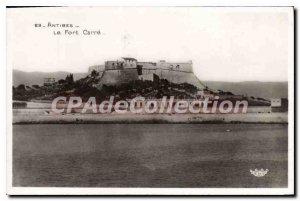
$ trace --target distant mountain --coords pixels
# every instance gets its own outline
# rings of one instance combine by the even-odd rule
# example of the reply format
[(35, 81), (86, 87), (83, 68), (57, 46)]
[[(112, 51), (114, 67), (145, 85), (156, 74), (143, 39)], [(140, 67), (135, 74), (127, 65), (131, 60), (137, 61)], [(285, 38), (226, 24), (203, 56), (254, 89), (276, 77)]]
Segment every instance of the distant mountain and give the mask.
[(208, 81), (203, 81), (203, 83), (207, 85), (209, 88), (217, 90), (219, 89), (225, 91), (230, 91), (235, 94), (245, 95), (250, 96), (259, 97), (268, 99), (275, 98), (287, 98), (288, 96), (288, 82), (260, 82), (256, 81), (236, 82), (230, 82)]
[[(61, 71), (55, 72), (45, 73), (47, 72), (26, 72), (17, 70), (13, 70), (13, 86), (17, 86), (21, 84), (29, 85), (30, 86), (35, 84), (39, 85), (43, 85), (44, 81), (44, 77), (45, 78), (49, 77), (54, 78), (57, 80), (61, 79), (65, 79), (68, 74), (70, 74), (70, 72)], [(74, 73), (73, 75), (75, 80), (77, 80), (85, 77), (89, 73)]]

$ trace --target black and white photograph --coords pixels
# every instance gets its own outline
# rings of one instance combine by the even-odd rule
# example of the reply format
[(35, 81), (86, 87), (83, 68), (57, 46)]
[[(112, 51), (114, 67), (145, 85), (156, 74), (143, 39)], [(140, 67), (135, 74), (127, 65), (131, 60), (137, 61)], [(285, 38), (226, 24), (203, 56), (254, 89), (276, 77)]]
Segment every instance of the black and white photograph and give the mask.
[(207, 7), (187, 6), (127, 7), (123, 6), (57, 7), (8, 7), (6, 9), (7, 135), (7, 194), (12, 195), (290, 195), (294, 194), (294, 7)]

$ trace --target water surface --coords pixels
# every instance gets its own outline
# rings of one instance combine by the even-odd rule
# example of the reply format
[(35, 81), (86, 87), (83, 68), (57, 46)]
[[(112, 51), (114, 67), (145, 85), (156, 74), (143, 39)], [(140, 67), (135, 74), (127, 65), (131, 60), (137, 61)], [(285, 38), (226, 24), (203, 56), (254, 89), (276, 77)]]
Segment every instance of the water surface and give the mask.
[[(13, 125), (13, 186), (52, 187), (287, 187), (287, 124), (281, 124), (67, 124), (63, 125), (57, 124), (33, 124), (29, 125)], [(258, 178), (251, 175), (249, 169), (269, 168), (269, 173), (265, 177)]]

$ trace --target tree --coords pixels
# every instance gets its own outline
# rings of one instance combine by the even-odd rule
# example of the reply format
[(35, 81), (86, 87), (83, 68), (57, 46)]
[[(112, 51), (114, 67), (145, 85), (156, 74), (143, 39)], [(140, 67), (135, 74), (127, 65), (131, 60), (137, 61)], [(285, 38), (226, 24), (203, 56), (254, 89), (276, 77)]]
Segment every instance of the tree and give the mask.
[(33, 88), (40, 88), (40, 86), (35, 84), (36, 85), (32, 85)]
[(20, 84), (17, 88), (17, 90), (25, 91), (25, 85), (24, 84)]
[(58, 84), (64, 84), (66, 81), (64, 79), (60, 79), (59, 81), (58, 79)]
[(75, 83), (74, 82), (73, 74), (71, 74), (70, 78), (71, 76), (70, 81), (71, 83)]
[(100, 73), (95, 70), (94, 69), (91, 73), (91, 76), (94, 77), (98, 76), (99, 74)]
[(68, 84), (73, 84), (74, 82), (73, 74), (69, 74), (71, 75), (67, 75), (66, 79), (65, 79)]

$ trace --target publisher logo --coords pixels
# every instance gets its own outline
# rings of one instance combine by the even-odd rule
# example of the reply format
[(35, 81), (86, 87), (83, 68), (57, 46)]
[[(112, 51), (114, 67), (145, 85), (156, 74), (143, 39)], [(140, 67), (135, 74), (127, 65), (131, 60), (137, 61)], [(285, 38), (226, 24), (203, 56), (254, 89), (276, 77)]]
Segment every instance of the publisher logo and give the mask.
[(256, 169), (254, 170), (250, 169), (250, 173), (256, 177), (263, 177), (267, 174), (269, 170), (267, 169), (263, 170), (265, 169), (259, 169), (261, 170)]

